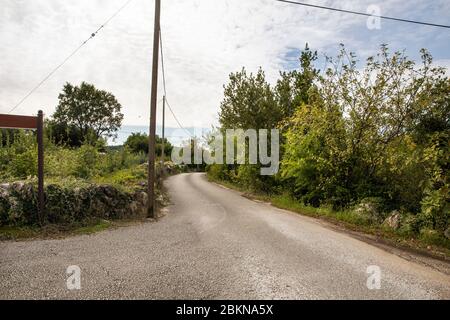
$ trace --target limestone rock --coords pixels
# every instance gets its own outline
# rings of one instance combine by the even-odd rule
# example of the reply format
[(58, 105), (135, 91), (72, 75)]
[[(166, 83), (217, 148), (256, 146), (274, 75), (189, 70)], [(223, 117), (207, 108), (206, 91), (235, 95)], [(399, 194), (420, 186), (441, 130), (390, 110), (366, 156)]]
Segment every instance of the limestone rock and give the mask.
[(383, 225), (385, 225), (395, 230), (397, 230), (400, 226), (401, 218), (401, 213), (395, 210), (396, 211), (391, 212), (391, 214), (384, 220)]

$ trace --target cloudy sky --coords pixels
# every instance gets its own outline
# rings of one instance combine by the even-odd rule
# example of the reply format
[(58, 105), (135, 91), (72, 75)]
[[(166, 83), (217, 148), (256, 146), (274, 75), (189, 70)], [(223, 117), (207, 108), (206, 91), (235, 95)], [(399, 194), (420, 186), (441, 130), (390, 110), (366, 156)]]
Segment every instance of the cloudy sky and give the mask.
[[(423, 47), (430, 49), (438, 64), (450, 66), (450, 30), (382, 20), (381, 30), (368, 30), (367, 18), (281, 3), (271, 0), (162, 0), (162, 31), (164, 44), (168, 98), (176, 114), (185, 127), (209, 127), (217, 122), (217, 116), (223, 88), (229, 73), (245, 67), (253, 72), (260, 66), (265, 70), (269, 80), (274, 83), (280, 70), (295, 68), (299, 50), (307, 43), (321, 54), (335, 55), (340, 42), (344, 44), (363, 58), (376, 52), (381, 43), (389, 43), (392, 49), (405, 49), (410, 57), (417, 59), (419, 49)], [(118, 9), (126, 0), (0, 0), (0, 113), (6, 113), (53, 68), (59, 63)], [(123, 106), (125, 117), (124, 123), (130, 125), (147, 125), (149, 113), (150, 81), (154, 8), (154, 0), (133, 0), (118, 16), (34, 94), (16, 110), (16, 114), (34, 114), (41, 107), (50, 116), (57, 105), (57, 96), (66, 81), (76, 84), (86, 81), (115, 94)], [(450, 25), (450, 0), (425, 1), (417, 0), (362, 1), (308, 0), (309, 3), (365, 12), (369, 5), (377, 5), (384, 15)], [(174, 119), (168, 115), (168, 126), (177, 127)]]

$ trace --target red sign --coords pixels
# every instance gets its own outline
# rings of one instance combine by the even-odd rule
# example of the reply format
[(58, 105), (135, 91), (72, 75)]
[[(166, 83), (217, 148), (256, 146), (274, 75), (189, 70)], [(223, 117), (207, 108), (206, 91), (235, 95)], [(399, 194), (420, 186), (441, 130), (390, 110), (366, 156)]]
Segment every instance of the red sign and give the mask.
[(23, 129), (37, 129), (38, 125), (38, 117), (24, 116), (10, 115), (0, 114), (0, 128)]

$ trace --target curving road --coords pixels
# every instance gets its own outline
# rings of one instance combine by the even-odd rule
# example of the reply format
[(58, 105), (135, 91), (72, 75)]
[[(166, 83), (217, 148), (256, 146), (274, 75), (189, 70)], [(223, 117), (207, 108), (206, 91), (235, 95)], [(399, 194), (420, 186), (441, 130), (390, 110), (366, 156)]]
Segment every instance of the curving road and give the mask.
[[(169, 178), (166, 183), (173, 203), (168, 209), (167, 215), (157, 223), (148, 223), (106, 231), (94, 235), (55, 240), (42, 240), (0, 243), (0, 299), (24, 298), (28, 299), (67, 298), (114, 299), (360, 299), (450, 299), (450, 277), (429, 267), (402, 258), (342, 233), (331, 230), (316, 220), (274, 208), (269, 205), (248, 200), (238, 193), (208, 182), (203, 174), (183, 174)], [(81, 269), (81, 290), (68, 291), (66, 285), (66, 267), (77, 264)], [(380, 289), (369, 290), (367, 286), (367, 266), (378, 266), (381, 272)]]

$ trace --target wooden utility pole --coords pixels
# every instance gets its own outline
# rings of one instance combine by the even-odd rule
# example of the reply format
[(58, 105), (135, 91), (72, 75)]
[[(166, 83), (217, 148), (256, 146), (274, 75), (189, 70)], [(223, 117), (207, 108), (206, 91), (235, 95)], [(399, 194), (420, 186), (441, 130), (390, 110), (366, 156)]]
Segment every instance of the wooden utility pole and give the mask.
[(160, 41), (160, 16), (161, 0), (155, 0), (155, 12), (154, 31), (153, 54), (152, 77), (151, 100), (149, 139), (149, 151), (148, 158), (149, 156), (148, 171), (148, 217), (152, 218), (156, 218), (155, 201), (155, 165), (156, 125), (157, 94), (158, 76), (159, 45)]

